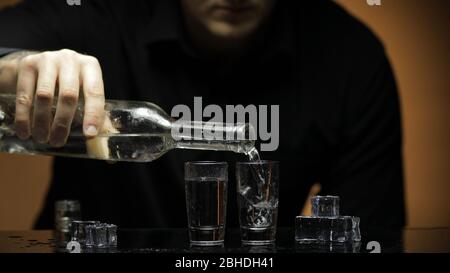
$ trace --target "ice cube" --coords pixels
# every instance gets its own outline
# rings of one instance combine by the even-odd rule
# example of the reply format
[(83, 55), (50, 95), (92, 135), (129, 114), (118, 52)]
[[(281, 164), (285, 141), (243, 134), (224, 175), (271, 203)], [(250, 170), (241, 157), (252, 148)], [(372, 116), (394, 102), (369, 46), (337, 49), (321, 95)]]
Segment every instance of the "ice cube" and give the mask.
[(297, 216), (295, 222), (295, 238), (297, 242), (302, 243), (314, 243), (330, 241), (332, 226), (332, 218), (321, 217), (301, 216)]
[(312, 216), (317, 217), (338, 217), (339, 215), (339, 197), (337, 196), (315, 196), (311, 198), (312, 212)]
[(95, 221), (83, 221), (75, 220), (77, 221), (72, 221), (70, 227), (71, 233), (70, 235), (71, 241), (75, 241), (79, 242), (82, 248), (86, 247), (87, 227), (92, 225), (96, 225), (100, 223), (101, 222)]
[(334, 217), (323, 217), (301, 216), (297, 216), (295, 224), (295, 238), (297, 242), (304, 243), (330, 242), (341, 243), (353, 241), (353, 222), (352, 217), (348, 216)]
[(252, 206), (254, 212), (250, 214), (251, 218), (250, 224), (251, 223), (252, 223), (254, 227), (266, 227), (271, 225), (272, 223), (272, 208), (271, 203), (267, 202), (268, 201), (264, 201), (256, 204)]
[(101, 223), (96, 224), (92, 225), (86, 225), (86, 233), (85, 246), (90, 248), (94, 248), (117, 247), (117, 227), (116, 225)]
[(112, 247), (116, 247), (117, 245), (117, 226), (112, 224), (108, 225), (107, 226), (107, 236), (108, 246)]
[(100, 225), (95, 225), (92, 230), (93, 232), (93, 240), (94, 246), (99, 248), (106, 247), (108, 246), (107, 229), (107, 225), (105, 224), (98, 224)]
[(92, 225), (87, 225), (86, 228), (85, 245), (85, 246), (89, 248), (94, 247), (95, 247), (94, 237), (96, 224)]
[(330, 235), (331, 241), (340, 243), (353, 241), (353, 235), (352, 231), (353, 223), (352, 217), (348, 216), (340, 216), (340, 217), (332, 219), (332, 224), (331, 237)]
[(360, 218), (358, 217), (352, 217), (352, 230), (353, 240), (358, 242), (361, 241), (361, 236), (360, 229), (359, 224), (360, 226)]

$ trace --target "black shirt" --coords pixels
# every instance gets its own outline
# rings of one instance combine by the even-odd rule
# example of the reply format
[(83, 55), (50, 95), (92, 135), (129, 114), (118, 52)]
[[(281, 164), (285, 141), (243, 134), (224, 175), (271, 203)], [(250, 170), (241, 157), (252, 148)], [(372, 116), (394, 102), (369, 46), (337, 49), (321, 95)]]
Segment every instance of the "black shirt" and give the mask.
[[(312, 184), (320, 182), (322, 195), (337, 195), (341, 197), (341, 214), (361, 216), (361, 226), (401, 227), (405, 221), (402, 168), (402, 139), (398, 96), (392, 72), (381, 43), (368, 29), (331, 1), (278, 1), (271, 17), (260, 38), (253, 43), (251, 50), (237, 62), (225, 66), (204, 57), (190, 47), (177, 1), (83, 1), (81, 6), (68, 6), (65, 1), (32, 0), (2, 11), (0, 15), (0, 47), (45, 50), (68, 48), (97, 57), (102, 67), (107, 98), (151, 101), (169, 112), (175, 104), (184, 104), (193, 107), (193, 96), (202, 96), (203, 104), (234, 105), (280, 105), (280, 146), (275, 152), (262, 152), (262, 159), (280, 160), (280, 196), (278, 225), (293, 227), (295, 216), (299, 214)], [(49, 228), (53, 227), (53, 205), (57, 199), (77, 199), (81, 201), (83, 218), (114, 223), (122, 227), (183, 227), (187, 226), (183, 172), (183, 162), (197, 160), (224, 160), (229, 162), (229, 175), (227, 225), (237, 225), (236, 192), (233, 162), (246, 160), (245, 156), (226, 152), (214, 152), (173, 150), (154, 162), (144, 164), (120, 162), (112, 165), (102, 161), (67, 158), (55, 158), (51, 186), (36, 228)]]

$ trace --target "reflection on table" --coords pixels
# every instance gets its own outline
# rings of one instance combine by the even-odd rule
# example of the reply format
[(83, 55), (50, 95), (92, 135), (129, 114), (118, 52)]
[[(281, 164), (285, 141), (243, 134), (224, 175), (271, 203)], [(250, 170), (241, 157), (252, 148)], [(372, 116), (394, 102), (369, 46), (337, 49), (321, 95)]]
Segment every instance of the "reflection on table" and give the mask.
[[(377, 252), (378, 243), (381, 252), (450, 252), (450, 228), (430, 228), (422, 229), (408, 228), (401, 232), (393, 232), (378, 230), (362, 232), (362, 242), (342, 244), (299, 244), (294, 241), (294, 228), (278, 228), (276, 244), (267, 246), (241, 246), (239, 229), (227, 229), (224, 247), (190, 247), (187, 229), (118, 229), (118, 247), (113, 249), (87, 249), (83, 252), (93, 252), (162, 253), (312, 253), (325, 253), (329, 252), (338, 253), (359, 253)], [(57, 248), (53, 235), (53, 231), (49, 230), (40, 231), (36, 230), (29, 231), (0, 231), (0, 253), (37, 253), (68, 252), (63, 248)]]

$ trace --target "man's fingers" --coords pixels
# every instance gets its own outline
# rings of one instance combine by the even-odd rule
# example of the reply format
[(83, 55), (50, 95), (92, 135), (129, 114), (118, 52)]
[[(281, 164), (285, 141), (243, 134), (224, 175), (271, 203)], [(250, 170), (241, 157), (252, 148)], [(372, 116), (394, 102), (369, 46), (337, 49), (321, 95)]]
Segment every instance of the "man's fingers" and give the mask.
[(32, 133), (35, 140), (43, 143), (48, 141), (52, 116), (52, 108), (54, 95), (57, 76), (57, 65), (49, 58), (44, 58), (44, 59), (39, 66), (38, 77), (36, 88)]
[(82, 67), (81, 75), (83, 90), (85, 104), (84, 109), (83, 131), (86, 136), (92, 137), (97, 135), (103, 123), (105, 113), (104, 110), (105, 102), (103, 80), (100, 66), (97, 60), (93, 57), (86, 57), (84, 64)]
[(70, 128), (75, 112), (76, 112), (79, 95), (79, 66), (72, 60), (67, 60), (66, 64), (60, 66), (58, 79), (59, 89), (57, 108), (51, 130), (49, 142), (51, 146), (59, 147), (64, 145), (70, 132)]
[(15, 125), (16, 133), (20, 139), (24, 139), (28, 138), (31, 133), (30, 128), (31, 110), (33, 102), (37, 75), (36, 76), (35, 61), (30, 55), (29, 57), (24, 58), (19, 68), (17, 84), (16, 97)]
[[(67, 140), (73, 119), (77, 109), (80, 88), (83, 88), (84, 104), (83, 133), (88, 137), (95, 137), (102, 128), (105, 115), (105, 100), (102, 74), (99, 62), (95, 57), (83, 55), (71, 50), (65, 49), (57, 51), (40, 53), (21, 58), (18, 72), (16, 108), (16, 131), (18, 136), (24, 139), (32, 135), (36, 141), (44, 143), (49, 141), (52, 146), (63, 146)], [(54, 119), (52, 109), (57, 81), (59, 90), (58, 100)]]

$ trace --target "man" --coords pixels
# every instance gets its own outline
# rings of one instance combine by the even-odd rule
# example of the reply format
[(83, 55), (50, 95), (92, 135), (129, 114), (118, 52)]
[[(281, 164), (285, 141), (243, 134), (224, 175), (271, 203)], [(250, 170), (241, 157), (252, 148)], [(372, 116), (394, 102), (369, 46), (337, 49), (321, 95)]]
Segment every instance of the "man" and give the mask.
[[(14, 90), (17, 94), (16, 117), (17, 133), (22, 138), (32, 137), (37, 141), (60, 147), (66, 141), (77, 100), (82, 95), (85, 100), (84, 132), (88, 138), (96, 135), (104, 117), (104, 98), (151, 101), (168, 111), (176, 104), (193, 105), (193, 96), (202, 96), (204, 104), (231, 105), (280, 105), (280, 145), (276, 151), (262, 153), (262, 159), (272, 159), (281, 161), (279, 226), (292, 226), (312, 185), (317, 182), (321, 184), (321, 193), (341, 196), (341, 214), (361, 216), (362, 227), (401, 228), (404, 224), (404, 210), (399, 103), (394, 78), (382, 46), (368, 29), (331, 1), (234, 0), (82, 1), (80, 6), (69, 6), (63, 1), (33, 0), (3, 11), (0, 15), (0, 45), (4, 56), (1, 61), (0, 88)], [(55, 157), (52, 183), (42, 212), (36, 224), (37, 228), (52, 228), (54, 201), (60, 199), (78, 199), (82, 202), (84, 218), (111, 222), (123, 227), (186, 227), (183, 173), (183, 162), (193, 160), (225, 160), (230, 162), (227, 225), (237, 225), (236, 199), (233, 162), (246, 159), (241, 155), (219, 152), (173, 151), (148, 164), (118, 163), (113, 165), (99, 161)], [(57, 90), (59, 95), (55, 118), (50, 115), (50, 106)]]

